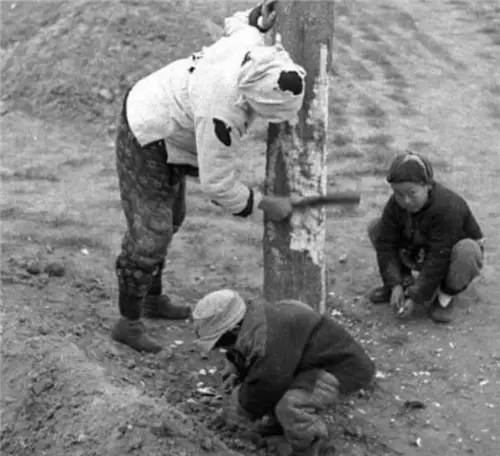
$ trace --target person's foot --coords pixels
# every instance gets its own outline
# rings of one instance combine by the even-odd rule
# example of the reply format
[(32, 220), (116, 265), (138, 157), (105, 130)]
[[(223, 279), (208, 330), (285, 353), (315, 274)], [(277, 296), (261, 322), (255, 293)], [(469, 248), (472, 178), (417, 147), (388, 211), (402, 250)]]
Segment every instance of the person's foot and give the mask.
[(449, 323), (453, 320), (454, 309), (453, 300), (445, 307), (440, 304), (438, 299), (436, 299), (432, 306), (430, 314), (432, 320), (436, 323), (442, 323), (444, 324)]
[(144, 300), (142, 305), (143, 309), (143, 313), (145, 317), (153, 319), (183, 320), (189, 318), (191, 311), (191, 307), (173, 304), (168, 296), (164, 295), (160, 295), (158, 296), (147, 296)]
[(162, 349), (162, 346), (149, 337), (146, 333), (145, 325), (139, 320), (131, 320), (124, 318), (117, 321), (111, 333), (111, 338), (117, 342), (127, 345), (135, 350), (140, 352), (157, 353)]
[(384, 286), (382, 286), (373, 290), (369, 295), (369, 300), (370, 300), (372, 304), (382, 304), (387, 303), (390, 301), (391, 295), (391, 289)]

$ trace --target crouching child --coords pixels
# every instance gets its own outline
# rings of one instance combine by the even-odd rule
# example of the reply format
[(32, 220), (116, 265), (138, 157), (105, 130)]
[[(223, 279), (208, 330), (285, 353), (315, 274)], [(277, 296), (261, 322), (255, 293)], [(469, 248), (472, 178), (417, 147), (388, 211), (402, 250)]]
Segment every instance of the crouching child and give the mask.
[(286, 300), (270, 304), (259, 300), (247, 303), (233, 290), (221, 290), (209, 294), (200, 300), (194, 308), (192, 316), (201, 350), (206, 353), (215, 348), (227, 349), (227, 359), (231, 368), (226, 372), (225, 381), (232, 391), (228, 407), (224, 414), (227, 425), (233, 428), (248, 429), (252, 426), (263, 434), (282, 434), (290, 446), (294, 456), (317, 455), (328, 436), (328, 428), (321, 415), (338, 400), (339, 394), (347, 394), (368, 386), (373, 378), (375, 365), (364, 350), (343, 327), (330, 318), (319, 313), (300, 301)]
[[(410, 152), (396, 156), (390, 167), (386, 180), (391, 186), (393, 193), (386, 204), (381, 217), (371, 222), (368, 229), (369, 237), (376, 251), (378, 265), (383, 285), (371, 292), (370, 299), (374, 304), (389, 302), (400, 317), (408, 317), (416, 305), (424, 305), (428, 310), (432, 319), (438, 323), (449, 323), (452, 319), (454, 297), (466, 289), (479, 274), (483, 266), (484, 242), (482, 230), (467, 203), (461, 196), (434, 180), (434, 173), (430, 162), (425, 157)], [(418, 272), (416, 280), (412, 271)]]

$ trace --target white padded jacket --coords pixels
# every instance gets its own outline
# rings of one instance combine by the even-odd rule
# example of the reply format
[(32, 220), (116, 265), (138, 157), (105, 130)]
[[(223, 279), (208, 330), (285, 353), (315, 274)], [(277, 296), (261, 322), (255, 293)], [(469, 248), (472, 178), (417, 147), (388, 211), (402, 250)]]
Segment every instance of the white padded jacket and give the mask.
[[(209, 198), (232, 213), (239, 213), (245, 209), (251, 190), (237, 179), (233, 165), (233, 157), (237, 154), (239, 144), (251, 122), (251, 112), (241, 100), (237, 88), (237, 77), (243, 60), (247, 52), (257, 46), (264, 46), (264, 35), (256, 28), (249, 25), (248, 16), (250, 11), (240, 12), (225, 20), (225, 36), (193, 56), (175, 61), (140, 80), (133, 87), (128, 96), (126, 108), (129, 127), (142, 146), (164, 138), (168, 153), (168, 164), (188, 164), (199, 168), (199, 177), (202, 190)], [(262, 196), (254, 188), (254, 209), (258, 204)], [(220, 121), (216, 125), (214, 118)]]

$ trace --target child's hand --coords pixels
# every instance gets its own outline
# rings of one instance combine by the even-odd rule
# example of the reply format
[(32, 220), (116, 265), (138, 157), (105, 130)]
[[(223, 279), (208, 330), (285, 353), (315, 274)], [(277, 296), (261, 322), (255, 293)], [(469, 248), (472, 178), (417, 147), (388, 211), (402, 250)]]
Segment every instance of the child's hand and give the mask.
[(410, 298), (406, 298), (408, 299), (404, 300), (403, 305), (397, 309), (397, 317), (401, 319), (407, 318), (408, 317), (412, 314), (415, 307), (415, 302)]
[(402, 285), (396, 285), (392, 290), (390, 301), (390, 304), (392, 308), (396, 311), (403, 306), (404, 301), (405, 297), (404, 289)]

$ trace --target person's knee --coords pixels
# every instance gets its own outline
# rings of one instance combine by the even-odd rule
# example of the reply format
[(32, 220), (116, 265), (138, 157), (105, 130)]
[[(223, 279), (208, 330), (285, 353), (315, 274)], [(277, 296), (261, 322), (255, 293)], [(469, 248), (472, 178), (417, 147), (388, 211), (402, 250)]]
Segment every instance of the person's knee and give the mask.
[(278, 403), (275, 409), (277, 417), (297, 417), (302, 416), (304, 410), (319, 412), (328, 408), (335, 404), (338, 399), (340, 392), (340, 383), (336, 376), (322, 369), (320, 370), (307, 371), (298, 375), (294, 380), (292, 388), (287, 391)]
[(143, 260), (142, 262), (146, 265), (150, 265), (159, 266), (165, 258), (170, 243), (173, 235), (173, 230), (171, 229), (166, 233), (153, 236), (138, 245), (138, 248), (136, 253), (138, 258)]
[(288, 390), (282, 397), (279, 401), (275, 407), (275, 414), (280, 423), (284, 424), (283, 421), (286, 422), (292, 415), (296, 413), (297, 407), (299, 401), (297, 395), (294, 390)]
[(317, 438), (324, 438), (328, 436), (328, 429), (317, 408), (307, 399), (307, 395), (304, 391), (297, 389), (293, 389), (286, 392), (275, 408), (275, 416), (283, 428), (287, 440), (291, 445), (296, 450), (310, 447), (311, 443)]
[(455, 294), (467, 288), (473, 279), (479, 275), (483, 265), (483, 259), (481, 249), (478, 243), (471, 239), (464, 239), (455, 244), (452, 250), (449, 269), (445, 284), (442, 288), (446, 293)]
[(367, 232), (370, 242), (374, 247), (376, 243), (379, 236), (380, 228), (380, 217), (369, 222), (367, 230)]
[(129, 262), (147, 270), (159, 267), (164, 260), (169, 246), (173, 236), (173, 227), (165, 225), (162, 229), (157, 231), (150, 230), (141, 233), (139, 229), (134, 236), (126, 236), (123, 245), (121, 256)]
[(320, 371), (317, 378), (312, 394), (315, 400), (321, 408), (327, 408), (334, 404), (338, 400), (340, 388), (340, 383), (336, 376), (326, 371)]
[(136, 255), (132, 255), (127, 252), (122, 252), (116, 257), (115, 267), (116, 273), (139, 277), (144, 275), (153, 276), (158, 273), (161, 267), (161, 261), (157, 259), (148, 257), (143, 257)]
[(452, 250), (450, 265), (450, 273), (453, 274), (461, 271), (463, 272), (467, 271), (471, 275), (478, 275), (483, 266), (483, 254), (479, 245), (477, 242), (471, 239), (464, 239), (455, 244)]
[(471, 259), (477, 259), (482, 257), (481, 249), (478, 243), (472, 239), (468, 238), (462, 240), (455, 244), (452, 250), (452, 260), (464, 258)]

